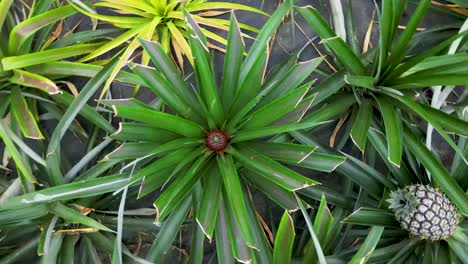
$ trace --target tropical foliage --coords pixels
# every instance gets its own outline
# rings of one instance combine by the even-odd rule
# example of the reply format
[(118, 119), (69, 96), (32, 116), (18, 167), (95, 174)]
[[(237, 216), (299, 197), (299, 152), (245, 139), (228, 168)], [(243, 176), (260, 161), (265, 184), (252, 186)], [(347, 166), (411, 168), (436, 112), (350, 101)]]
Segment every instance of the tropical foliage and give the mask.
[[(468, 248), (468, 192), (467, 51), (468, 22), (465, 1), (380, 1), (373, 6), (374, 14), (364, 33), (363, 41), (359, 41), (354, 7), (358, 1), (327, 0), (331, 11), (330, 21), (319, 5), (300, 7), (297, 1), (283, 0), (269, 16), (262, 9), (275, 3), (259, 0), (260, 9), (236, 3), (195, 0), (12, 1), (0, 0), (0, 87), (0, 262), (86, 263), (466, 263)], [(266, 23), (258, 28), (242, 23), (244, 13)], [(431, 15), (449, 17), (450, 23), (426, 22)], [(308, 43), (297, 43), (299, 30)], [(277, 53), (286, 49), (287, 56)]]
[[(93, 18), (113, 25), (126, 31), (80, 60), (85, 62), (100, 56), (114, 49), (120, 48), (122, 53), (119, 57), (119, 62), (106, 83), (102, 95), (109, 87), (121, 68), (127, 64), (140, 46), (138, 39), (150, 40), (159, 42), (163, 50), (170, 55), (174, 50), (175, 58), (183, 69), (184, 55), (193, 65), (193, 57), (188, 41), (190, 34), (186, 29), (186, 24), (184, 20), (184, 11), (191, 12), (194, 20), (201, 25), (227, 31), (229, 27), (229, 20), (222, 19), (217, 17), (232, 10), (243, 10), (268, 15), (260, 10), (240, 4), (220, 2), (209, 2), (205, 0), (190, 0), (186, 1), (172, 0), (148, 0), (140, 1), (126, 0), (122, 1), (104, 0), (96, 3), (91, 7), (79, 1), (69, 1), (76, 9)], [(226, 45), (226, 39), (209, 29), (199, 28), (210, 40), (207, 44), (209, 48), (215, 48), (221, 51), (225, 50), (219, 45)], [(106, 7), (114, 11), (115, 15), (106, 15), (96, 12), (92, 7)], [(150, 59), (147, 53), (141, 53), (141, 63), (146, 66)], [(256, 28), (240, 23), (241, 27), (252, 32), (259, 32)]]
[[(3, 40), (0, 45), (0, 136), (8, 149), (3, 158), (3, 165), (7, 164), (10, 157), (14, 160), (18, 170), (23, 190), (27, 192), (34, 190), (34, 184), (38, 182), (33, 174), (33, 166), (29, 160), (39, 164), (45, 166), (43, 158), (32, 150), (28, 145), (23, 142), (24, 138), (39, 140), (44, 140), (44, 133), (38, 124), (41, 116), (45, 119), (60, 119), (63, 114), (74, 98), (71, 93), (77, 94), (76, 88), (71, 82), (58, 80), (64, 77), (74, 75), (71, 71), (64, 74), (59, 74), (53, 71), (43, 71), (44, 64), (62, 63), (61, 60), (90, 53), (103, 44), (98, 40), (110, 30), (73, 32), (73, 30), (64, 33), (64, 20), (78, 12), (71, 6), (58, 6), (52, 1), (42, 1), (38, 4), (30, 7), (25, 4), (18, 6), (12, 5), (14, 1), (1, 1), (2, 7), (0, 17), (0, 27)], [(74, 133), (80, 136), (86, 136), (80, 124), (76, 123), (71, 126)], [(93, 115), (91, 106), (85, 106), (87, 118), (98, 120), (103, 117)], [(114, 130), (107, 122), (100, 120), (99, 127), (108, 131)], [(19, 12), (27, 8), (29, 12)]]

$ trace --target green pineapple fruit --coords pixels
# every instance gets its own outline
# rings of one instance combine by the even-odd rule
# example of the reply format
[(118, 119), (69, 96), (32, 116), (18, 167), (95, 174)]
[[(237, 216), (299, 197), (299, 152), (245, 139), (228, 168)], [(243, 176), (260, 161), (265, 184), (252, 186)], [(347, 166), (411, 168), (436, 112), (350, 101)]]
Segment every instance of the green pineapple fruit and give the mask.
[(444, 193), (429, 186), (421, 185), (411, 185), (399, 190), (391, 192), (390, 199), (387, 200), (390, 204), (389, 208), (393, 210), (396, 218), (404, 229), (408, 230), (413, 235), (424, 239), (437, 240), (442, 240), (450, 237), (458, 226), (459, 216), (457, 209), (447, 197)]

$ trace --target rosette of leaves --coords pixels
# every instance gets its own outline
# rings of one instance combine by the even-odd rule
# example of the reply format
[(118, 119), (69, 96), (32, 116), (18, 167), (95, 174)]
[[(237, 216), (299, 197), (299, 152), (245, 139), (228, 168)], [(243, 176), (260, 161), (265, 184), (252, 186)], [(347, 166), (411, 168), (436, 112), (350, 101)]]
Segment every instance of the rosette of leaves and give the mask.
[[(398, 24), (406, 6), (406, 1), (382, 1), (382, 8), (378, 10), (380, 33), (378, 44), (360, 56), (355, 37), (350, 37), (347, 43), (334, 32), (317, 10), (310, 6), (297, 9), (315, 32), (319, 35), (328, 51), (334, 55), (336, 72), (332, 74), (318, 86), (316, 102), (328, 101), (329, 103), (323, 107), (329, 110), (321, 117), (327, 119), (342, 115), (345, 129), (341, 142), (345, 143), (349, 135), (360, 151), (365, 151), (371, 122), (379, 122), (385, 129), (385, 134), (389, 151), (387, 159), (396, 166), (400, 166), (404, 143), (403, 130), (403, 123), (412, 123), (414, 119), (418, 118), (432, 126), (457, 153), (463, 154), (448, 133), (452, 133), (463, 137), (467, 136), (468, 123), (461, 119), (454, 113), (447, 113), (431, 107), (422, 95), (425, 88), (432, 86), (466, 85), (468, 54), (463, 52), (445, 55), (444, 51), (456, 40), (462, 41), (468, 33), (466, 30), (454, 35), (423, 52), (408, 48), (418, 40), (414, 34), (432, 1), (425, 0), (419, 2), (404, 30), (398, 33)], [(355, 32), (351, 22), (347, 24), (348, 31)]]
[[(43, 189), (16, 197), (11, 197), (0, 205), (0, 223), (2, 236), (0, 258), (1, 263), (23, 263), (28, 260), (39, 261), (46, 263), (64, 262), (72, 263), (75, 258), (92, 263), (98, 263), (112, 254), (116, 238), (115, 231), (119, 221), (125, 222), (126, 234), (135, 234), (139, 232), (154, 232), (153, 216), (146, 210), (127, 212), (125, 217), (118, 218), (118, 202), (113, 202), (115, 198), (111, 192), (123, 187), (127, 182), (128, 175), (120, 175), (118, 171), (104, 170), (111, 176), (101, 177), (95, 170), (101, 167), (95, 165), (89, 167), (89, 170), (82, 170), (76, 182)], [(129, 242), (125, 240), (122, 248), (125, 260), (136, 258), (127, 246)], [(46, 173), (39, 171), (34, 174), (39, 178), (47, 177)], [(91, 165), (83, 159), (82, 165)], [(2, 193), (2, 198), (7, 197), (6, 193)], [(63, 157), (64, 162), (68, 161)]]
[(193, 239), (190, 258), (197, 262), (202, 262), (204, 237), (216, 240), (218, 260), (224, 262), (257, 260), (268, 264), (271, 260), (270, 247), (257, 217), (249, 195), (250, 186), (257, 188), (287, 210), (297, 210), (298, 205), (294, 196), (296, 192), (320, 198), (323, 193), (331, 193), (336, 198), (335, 202), (350, 202), (336, 192), (312, 188), (317, 182), (283, 165), (283, 163), (325, 171), (332, 171), (345, 160), (340, 155), (314, 154), (315, 147), (298, 144), (280, 143), (266, 140), (282, 133), (311, 128), (322, 124), (314, 120), (305, 118), (305, 110), (297, 106), (311, 103), (315, 97), (311, 83), (301, 84), (321, 62), (321, 58), (298, 63), (294, 60), (283, 66), (266, 78), (264, 74), (268, 57), (268, 41), (290, 8), (292, 4), (288, 1), (280, 6), (261, 30), (248, 55), (244, 58), (244, 45), (238, 24), (233, 14), (231, 21), (222, 81), (218, 87), (206, 38), (192, 16), (186, 11), (188, 39), (194, 59), (196, 85), (192, 86), (184, 80), (160, 44), (140, 39), (141, 44), (152, 60), (156, 69), (136, 64), (130, 66), (160, 99), (160, 103), (148, 105), (134, 99), (103, 102), (113, 106), (117, 117), (124, 119), (118, 131), (112, 138), (127, 142), (108, 156), (109, 161), (116, 160), (137, 159), (126, 165), (131, 171), (130, 185), (141, 182), (140, 198), (159, 189), (161, 193), (154, 203), (157, 213), (157, 221), (162, 223), (161, 229), (146, 258), (150, 261), (160, 259), (170, 247), (190, 209), (193, 213)]
[[(291, 213), (284, 214), (276, 235), (275, 241), (280, 241), (281, 245), (275, 245), (274, 251), (281, 261), (276, 263), (287, 263), (292, 260), (307, 263), (337, 262), (342, 263), (445, 263), (460, 262), (466, 255), (466, 211), (468, 200), (463, 190), (467, 188), (466, 166), (461, 155), (456, 154), (449, 172), (424, 144), (419, 136), (423, 130), (405, 126), (404, 131), (406, 142), (402, 162), (399, 168), (390, 163), (387, 158), (388, 152), (382, 127), (374, 126), (369, 132), (370, 145), (364, 155), (365, 163), (359, 161), (351, 155), (343, 154), (348, 158), (339, 168), (339, 172), (345, 168), (352, 175), (355, 170), (350, 164), (356, 164), (367, 174), (372, 175), (380, 181), (379, 185), (384, 187), (379, 197), (367, 186), (369, 182), (363, 173), (358, 181), (351, 177), (343, 183), (342, 193), (348, 197), (357, 197), (351, 208), (343, 206), (329, 207), (323, 200), (318, 207), (312, 206), (318, 211), (310, 213), (310, 221), (305, 212), (306, 222), (301, 224), (296, 216), (291, 219)], [(290, 132), (294, 140), (303, 144), (318, 146), (321, 151), (334, 152), (309, 132)], [(410, 209), (408, 218), (412, 220), (409, 230), (405, 230), (408, 226), (400, 216), (404, 216), (406, 209)], [(466, 140), (462, 139), (459, 143), (461, 150), (466, 151)], [(310, 230), (301, 232), (305, 226)], [(442, 236), (450, 232), (449, 238)], [(432, 202), (430, 209), (425, 205)], [(311, 233), (313, 238), (308, 239)]]
[[(164, 51), (169, 55), (173, 51), (176, 59), (183, 68), (184, 56), (193, 64), (193, 57), (188, 42), (189, 34), (185, 28), (183, 9), (190, 12), (197, 23), (208, 27), (227, 31), (229, 27), (229, 20), (217, 17), (232, 10), (242, 10), (257, 13), (268, 16), (263, 11), (242, 4), (219, 2), (209, 2), (205, 0), (190, 0), (186, 1), (172, 0), (151, 0), (138, 1), (128, 0), (122, 1), (104, 0), (94, 3), (92, 7), (105, 7), (114, 11), (115, 15), (106, 15), (98, 13), (80, 1), (68, 1), (83, 13), (97, 20), (111, 24), (126, 31), (80, 60), (88, 61), (104, 54), (114, 49), (120, 49), (122, 53), (115, 69), (105, 86), (101, 95), (106, 91), (121, 68), (125, 66), (140, 46), (138, 39), (160, 42)], [(199, 29), (210, 39), (207, 46), (223, 50), (218, 44), (226, 45), (226, 39), (209, 29), (203, 28)], [(141, 63), (145, 65), (149, 64), (149, 56), (144, 52), (141, 56)], [(240, 23), (241, 27), (252, 32), (258, 32), (256, 28)]]
[[(39, 140), (44, 139), (44, 135), (39, 126), (39, 122), (41, 114), (47, 114), (43, 119), (59, 119), (73, 99), (72, 94), (59, 90), (60, 83), (55, 80), (62, 77), (73, 75), (73, 68), (68, 68), (68, 72), (60, 74), (46, 69), (43, 65), (57, 63), (64, 59), (89, 53), (103, 44), (91, 41), (110, 32), (108, 31), (83, 31), (79, 33), (63, 32), (63, 21), (78, 12), (71, 6), (62, 6), (56, 7), (54, 1), (41, 1), (30, 7), (23, 3), (13, 3), (14, 1), (7, 0), (0, 3), (0, 27), (2, 39), (0, 46), (0, 136), (7, 149), (4, 161), (8, 161), (10, 156), (14, 161), (22, 181), (22, 185), (26, 191), (31, 191), (36, 180), (32, 172), (31, 160), (45, 166), (41, 157), (33, 151), (23, 142), (23, 138)], [(76, 122), (73, 126), (74, 132), (79, 135), (84, 135), (83, 130)], [(107, 122), (100, 122), (101, 127), (112, 133), (112, 128)], [(65, 87), (68, 82), (62, 82)]]
[[(129, 174), (122, 173), (120, 167), (114, 162), (98, 163), (109, 151), (113, 142), (110, 138), (100, 142), (100, 138), (114, 131), (112, 127), (103, 131), (97, 123), (109, 123), (92, 108), (86, 104), (89, 99), (103, 85), (116, 63), (115, 59), (91, 79), (72, 100), (70, 106), (61, 117), (50, 138), (48, 149), (49, 155), (45, 161), (38, 155), (38, 166), (31, 166), (39, 184), (33, 186), (36, 191), (21, 189), (22, 179), (13, 170), (0, 173), (0, 232), (3, 238), (0, 242), (0, 263), (23, 263), (29, 260), (40, 261), (44, 263), (73, 263), (75, 259), (88, 263), (98, 263), (112, 255), (115, 259), (128, 262), (135, 261), (144, 262), (132, 252), (136, 249), (132, 245), (140, 232), (157, 232), (153, 223), (154, 217), (154, 209), (141, 208), (134, 210), (120, 211), (120, 199), (122, 195), (112, 194), (127, 185)], [(83, 155), (75, 164), (76, 154), (71, 157), (60, 151), (61, 141), (66, 132), (74, 132), (74, 121), (79, 114), (90, 123), (82, 130), (86, 137), (76, 137), (70, 144), (83, 144)], [(128, 198), (135, 198), (139, 189), (128, 191)], [(141, 243), (152, 243), (147, 238), (142, 238)], [(59, 164), (58, 173), (54, 164)], [(123, 233), (122, 225), (125, 229), (125, 238)], [(69, 144), (72, 137), (67, 138)], [(120, 254), (113, 254), (114, 250)], [(79, 148), (74, 148), (77, 153)]]
[[(70, 168), (67, 175), (75, 177), (66, 184), (42, 189), (15, 197), (11, 196), (15, 185), (15, 180), (6, 190), (1, 192), (0, 211), (0, 232), (3, 238), (0, 244), (0, 262), (5, 263), (23, 263), (28, 260), (39, 261), (46, 263), (54, 263), (58, 262), (71, 263), (76, 259), (90, 263), (98, 263), (112, 255), (117, 241), (122, 241), (121, 247), (122, 259), (127, 262), (134, 261), (145, 262), (135, 255), (135, 239), (142, 233), (150, 233), (158, 230), (154, 225), (154, 208), (142, 208), (125, 211), (125, 216), (119, 213), (119, 197), (111, 193), (127, 185), (128, 174), (119, 174), (119, 168), (106, 167), (94, 162), (105, 155), (104, 147), (110, 144), (110, 140), (98, 144), (87, 142), (91, 152), (86, 155), (76, 164)], [(34, 174), (40, 179), (47, 178), (47, 172), (38, 170)], [(125, 238), (121, 240), (121, 233), (116, 232), (119, 225), (123, 225), (125, 229)], [(1, 176), (2, 184), (10, 184), (12, 176)], [(140, 242), (147, 245), (152, 242), (151, 237), (145, 235)], [(71, 161), (62, 155), (62, 160), (65, 164)], [(136, 194), (131, 194), (132, 199)]]
[[(378, 205), (370, 207), (363, 204), (342, 222), (355, 226), (345, 235), (352, 237), (354, 232), (365, 239), (355, 255), (341, 256), (342, 260), (349, 258), (354, 263), (366, 262), (404, 263), (411, 261), (429, 263), (441, 263), (462, 262), (466, 256), (467, 240), (466, 219), (468, 204), (468, 200), (464, 191), (468, 187), (466, 173), (467, 166), (463, 160), (465, 158), (456, 154), (449, 171), (433, 153), (423, 143), (419, 135), (422, 130), (405, 126), (404, 130), (405, 144), (404, 148), (405, 152), (400, 168), (395, 167), (387, 161), (388, 150), (382, 128), (370, 128), (369, 137), (371, 144), (366, 154), (370, 160), (375, 158), (376, 162), (383, 161), (388, 165), (380, 170), (396, 185), (387, 187)], [(461, 140), (458, 146), (466, 152), (466, 140)], [(359, 226), (369, 226), (368, 232), (358, 232)]]

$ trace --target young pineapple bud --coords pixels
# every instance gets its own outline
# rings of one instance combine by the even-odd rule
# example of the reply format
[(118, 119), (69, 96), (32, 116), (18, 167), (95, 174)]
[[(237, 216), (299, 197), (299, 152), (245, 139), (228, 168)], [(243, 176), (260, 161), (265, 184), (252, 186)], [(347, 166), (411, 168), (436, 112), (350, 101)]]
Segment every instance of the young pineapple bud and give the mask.
[(219, 153), (223, 151), (228, 145), (228, 137), (225, 132), (217, 130), (215, 130), (207, 133), (206, 138), (205, 140), (208, 147), (210, 149), (215, 152)]
[(390, 193), (390, 199), (386, 200), (390, 204), (389, 208), (393, 210), (396, 218), (404, 229), (408, 230), (413, 235), (424, 239), (437, 240), (442, 240), (451, 236), (454, 232), (458, 225), (459, 219), (459, 215), (456, 208), (444, 193), (429, 186), (421, 185), (412, 185)]

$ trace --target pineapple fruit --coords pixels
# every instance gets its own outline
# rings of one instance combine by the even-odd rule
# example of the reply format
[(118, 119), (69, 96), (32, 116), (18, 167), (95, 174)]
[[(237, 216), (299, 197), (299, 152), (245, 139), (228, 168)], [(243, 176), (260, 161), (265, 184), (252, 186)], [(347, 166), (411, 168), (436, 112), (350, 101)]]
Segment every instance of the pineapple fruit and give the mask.
[(459, 215), (456, 208), (444, 193), (429, 186), (423, 185), (411, 185), (390, 193), (390, 199), (387, 200), (390, 204), (389, 208), (393, 210), (396, 218), (404, 229), (408, 230), (411, 234), (422, 239), (439, 240), (448, 239), (454, 232), (458, 225)]

